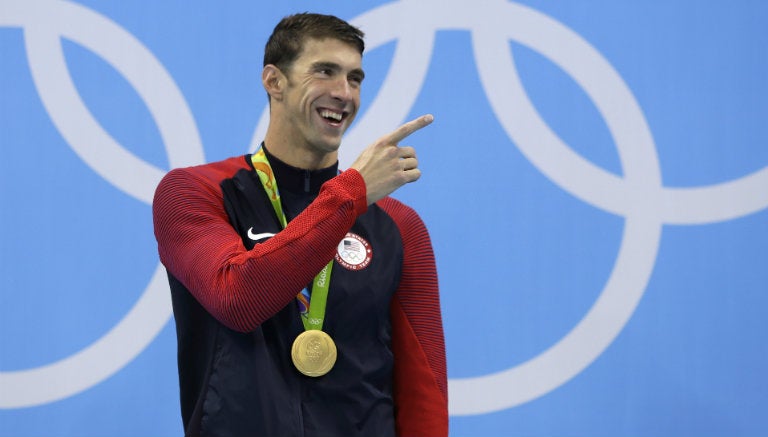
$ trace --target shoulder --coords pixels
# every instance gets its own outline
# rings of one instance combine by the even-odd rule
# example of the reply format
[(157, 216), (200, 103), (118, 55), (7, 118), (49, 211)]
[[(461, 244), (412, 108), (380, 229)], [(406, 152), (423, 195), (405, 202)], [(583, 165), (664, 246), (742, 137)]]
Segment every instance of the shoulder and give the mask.
[(391, 197), (385, 197), (375, 204), (391, 217), (402, 231), (409, 229), (423, 229), (425, 226), (421, 218), (414, 209), (400, 201)]
[(249, 169), (248, 155), (227, 158), (223, 160), (195, 166), (175, 168), (166, 173), (161, 182), (168, 180), (196, 180), (203, 184), (208, 183), (217, 185), (223, 180), (231, 177), (239, 171), (243, 169)]
[(166, 173), (158, 185), (155, 195), (161, 194), (168, 191), (189, 190), (208, 190), (219, 191), (219, 186), (223, 180), (233, 177), (238, 171), (251, 168), (248, 162), (248, 155), (228, 158), (220, 161), (195, 166), (175, 168)]

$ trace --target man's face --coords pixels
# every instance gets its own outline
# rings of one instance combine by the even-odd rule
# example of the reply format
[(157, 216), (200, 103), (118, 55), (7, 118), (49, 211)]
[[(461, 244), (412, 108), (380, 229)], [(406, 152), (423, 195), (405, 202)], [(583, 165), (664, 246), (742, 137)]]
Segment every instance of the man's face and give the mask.
[(340, 145), (342, 136), (356, 116), (360, 103), (360, 88), (364, 75), (361, 65), (362, 57), (354, 47), (337, 39), (309, 39), (305, 41), (303, 49), (288, 71), (284, 72), (288, 80), (283, 99), (286, 128), (283, 132), (288, 135), (292, 146), (305, 149), (318, 156), (336, 152)]

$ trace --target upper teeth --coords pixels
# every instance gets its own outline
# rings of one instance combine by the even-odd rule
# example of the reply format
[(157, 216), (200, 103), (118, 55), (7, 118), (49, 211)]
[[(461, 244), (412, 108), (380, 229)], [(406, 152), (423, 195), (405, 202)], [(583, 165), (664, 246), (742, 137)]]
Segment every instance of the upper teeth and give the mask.
[(342, 114), (338, 113), (328, 110), (322, 110), (321, 112), (321, 116), (325, 118), (331, 118), (337, 121), (341, 121), (342, 117)]

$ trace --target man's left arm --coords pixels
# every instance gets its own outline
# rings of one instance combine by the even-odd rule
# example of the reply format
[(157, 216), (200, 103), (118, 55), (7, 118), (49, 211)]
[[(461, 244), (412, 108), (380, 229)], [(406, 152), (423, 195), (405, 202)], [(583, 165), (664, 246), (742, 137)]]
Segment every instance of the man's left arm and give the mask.
[(385, 198), (379, 203), (396, 221), (402, 237), (404, 250), (403, 269), (399, 287), (391, 303), (392, 345), (394, 356), (394, 398), (395, 402), (397, 434), (402, 437), (422, 436), (439, 437), (448, 435), (448, 402), (445, 348), (434, 254), (428, 232), (422, 221), (412, 209), (391, 198)]

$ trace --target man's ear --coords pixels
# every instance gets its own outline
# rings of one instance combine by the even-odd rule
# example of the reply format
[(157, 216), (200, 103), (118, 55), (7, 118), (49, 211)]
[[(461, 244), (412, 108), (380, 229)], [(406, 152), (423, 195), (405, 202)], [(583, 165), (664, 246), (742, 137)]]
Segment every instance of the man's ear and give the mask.
[(284, 87), (287, 83), (287, 78), (278, 67), (272, 64), (264, 66), (262, 74), (262, 83), (264, 88), (271, 98), (277, 101), (282, 100)]

